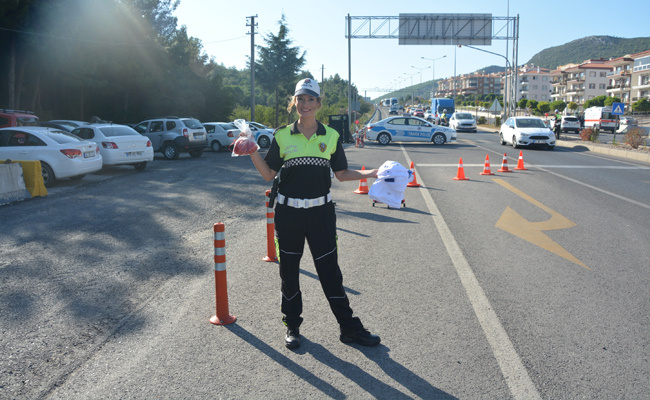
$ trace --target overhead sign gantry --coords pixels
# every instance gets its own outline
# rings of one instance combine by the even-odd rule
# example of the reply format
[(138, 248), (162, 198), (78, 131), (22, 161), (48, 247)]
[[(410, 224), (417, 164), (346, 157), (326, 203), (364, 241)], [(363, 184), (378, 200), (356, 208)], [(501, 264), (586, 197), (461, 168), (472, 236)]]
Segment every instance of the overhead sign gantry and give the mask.
[[(516, 74), (518, 52), (519, 16), (513, 17), (496, 17), (491, 14), (401, 14), (397, 16), (354, 16), (346, 15), (346, 37), (348, 41), (348, 61), (349, 83), (348, 97), (350, 106), (351, 92), (351, 39), (398, 39), (400, 45), (427, 45), (488, 46), (492, 44), (492, 40), (506, 40), (506, 54), (504, 55), (485, 50), (477, 49), (504, 58), (506, 63), (504, 102), (506, 106), (506, 116), (514, 115), (517, 85)], [(508, 57), (510, 40), (512, 43), (512, 49), (511, 58)], [(456, 79), (454, 75), (454, 92), (457, 85)]]

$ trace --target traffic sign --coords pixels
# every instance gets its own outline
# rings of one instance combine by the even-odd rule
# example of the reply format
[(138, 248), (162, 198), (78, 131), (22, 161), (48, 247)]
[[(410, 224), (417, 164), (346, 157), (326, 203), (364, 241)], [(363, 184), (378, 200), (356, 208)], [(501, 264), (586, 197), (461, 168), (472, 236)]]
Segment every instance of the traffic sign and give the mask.
[(615, 115), (623, 115), (624, 113), (624, 107), (625, 109), (624, 103), (617, 102), (613, 102), (615, 103), (612, 103), (612, 114)]

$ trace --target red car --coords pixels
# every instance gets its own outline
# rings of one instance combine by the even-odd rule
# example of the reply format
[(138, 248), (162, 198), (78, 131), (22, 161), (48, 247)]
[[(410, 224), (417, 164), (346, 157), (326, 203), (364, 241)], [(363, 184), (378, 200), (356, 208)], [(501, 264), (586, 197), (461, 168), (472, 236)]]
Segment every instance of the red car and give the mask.
[(39, 126), (39, 119), (32, 112), (28, 112), (19, 110), (12, 110), (0, 109), (0, 128), (6, 127), (25, 126)]
[(424, 110), (420, 109), (417, 109), (413, 112), (413, 116), (417, 117), (424, 118)]

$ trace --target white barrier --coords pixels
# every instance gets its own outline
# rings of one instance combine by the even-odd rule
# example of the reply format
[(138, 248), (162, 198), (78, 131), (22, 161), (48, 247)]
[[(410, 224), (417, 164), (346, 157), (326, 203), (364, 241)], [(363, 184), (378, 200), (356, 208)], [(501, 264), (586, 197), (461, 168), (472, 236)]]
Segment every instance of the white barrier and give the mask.
[(15, 163), (11, 164), (0, 164), (0, 205), (6, 204), (15, 201), (23, 200), (32, 197), (26, 188), (23, 176), (22, 165)]

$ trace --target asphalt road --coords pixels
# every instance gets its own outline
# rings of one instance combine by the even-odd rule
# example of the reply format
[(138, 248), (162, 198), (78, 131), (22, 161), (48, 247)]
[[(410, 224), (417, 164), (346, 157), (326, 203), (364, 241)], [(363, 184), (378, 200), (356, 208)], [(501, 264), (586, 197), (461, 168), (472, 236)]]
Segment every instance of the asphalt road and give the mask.
[[(458, 142), (437, 147), (430, 144), (366, 144), (366, 148), (345, 147), (351, 168), (375, 168), (388, 159), (414, 166), (421, 188), (407, 188), (404, 209), (389, 209), (353, 192), (358, 184), (335, 182), (332, 190), (337, 208), (340, 256), (346, 290), (355, 312), (370, 330), (383, 338), (380, 347), (365, 348), (340, 344), (336, 324), (322, 293), (309, 253), (304, 255), (301, 280), (304, 302), (303, 344), (297, 352), (284, 349), (277, 264), (261, 261), (266, 254), (264, 191), (269, 188), (247, 158), (207, 152), (200, 159), (156, 160), (142, 172), (119, 167), (74, 183), (62, 182), (45, 197), (0, 207), (0, 333), (0, 398), (269, 398), (460, 398), (464, 399), (545, 398), (646, 398), (650, 391), (648, 266), (650, 262), (650, 165), (557, 147), (555, 151), (522, 150), (527, 170), (499, 174), (504, 151), (511, 169), (517, 166), (518, 150), (500, 146), (494, 133), (459, 134)], [(215, 314), (212, 224), (225, 222), (229, 307), (237, 322), (217, 327), (207, 320)], [(468, 181), (455, 181), (461, 156)], [(486, 155), (490, 157), (493, 176), (481, 175)]]

